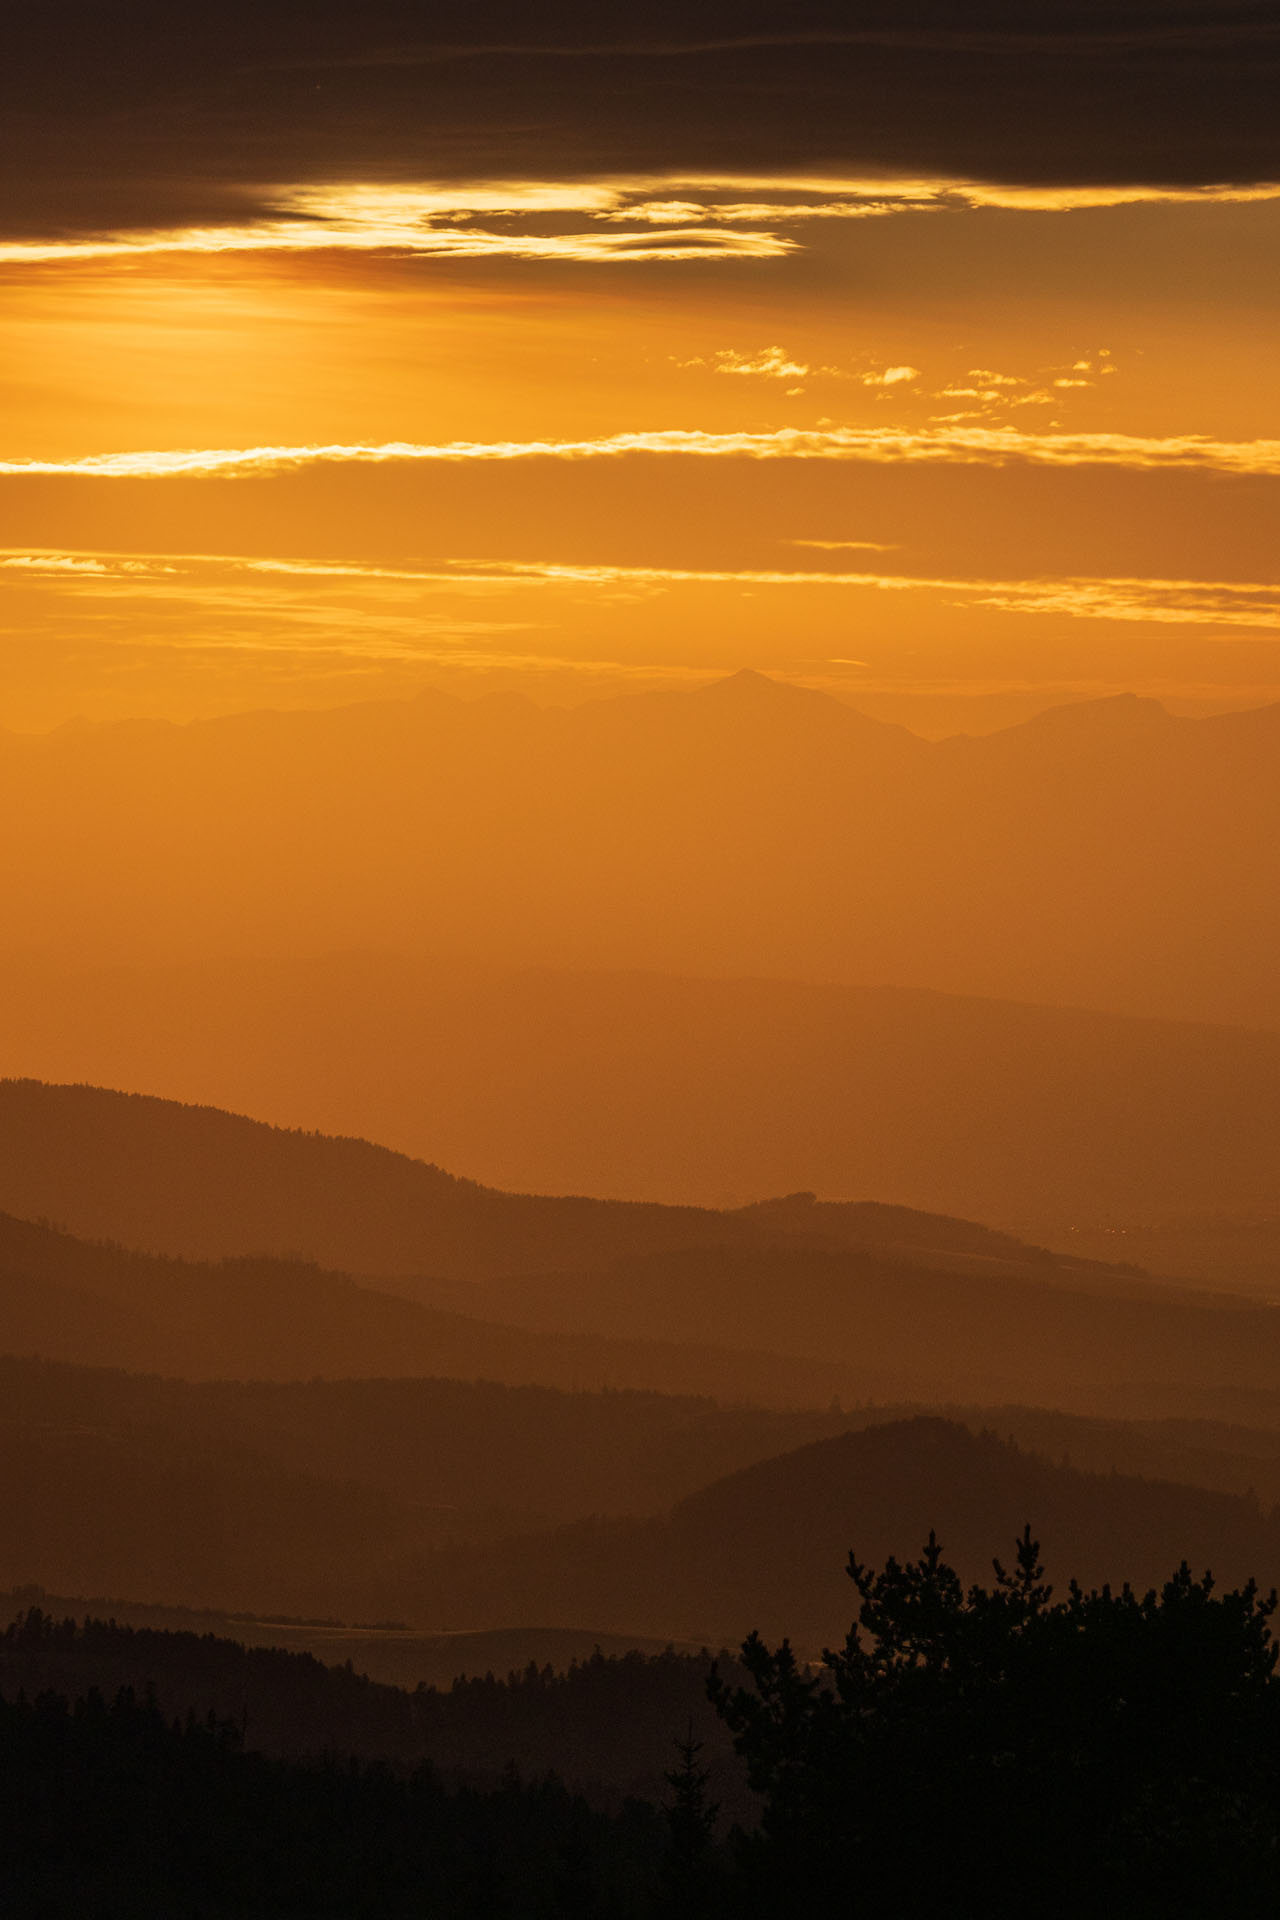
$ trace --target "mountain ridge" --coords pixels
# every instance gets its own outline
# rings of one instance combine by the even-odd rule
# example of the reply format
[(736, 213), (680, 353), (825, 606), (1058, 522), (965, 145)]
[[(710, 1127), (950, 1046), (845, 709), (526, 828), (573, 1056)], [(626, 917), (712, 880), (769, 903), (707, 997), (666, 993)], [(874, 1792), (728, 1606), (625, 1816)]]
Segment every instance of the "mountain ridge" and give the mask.
[(859, 981), (1259, 1026), (1280, 1026), (1280, 988), (1265, 956), (1280, 945), (1280, 897), (1259, 883), (1280, 834), (1279, 708), (1223, 719), (1130, 724), (1125, 702), (951, 744), (922, 741), (818, 692), (751, 681), (553, 709), (447, 697), (72, 735), (0, 753), (0, 807), (25, 825), (0, 851), (0, 887), (15, 904), (8, 947), (103, 960), (249, 952), (295, 956), (359, 944), (406, 953), (441, 945), (515, 963)]
[[(1069, 1248), (1081, 1227), (1160, 1223), (1172, 1216), (1270, 1216), (1280, 1144), (1280, 1034), (896, 988), (464, 964), (361, 952), (293, 961), (260, 959), (132, 969), (0, 964), (0, 1058), (14, 1077), (148, 1088), (155, 1095), (374, 1140), (511, 1192), (600, 1194), (723, 1208), (800, 1190), (894, 1201), (931, 1213), (969, 1216)], [(1230, 1285), (1234, 1250), (1222, 1243), (1223, 1281)], [(66, 1218), (53, 1203), (10, 1207)]]

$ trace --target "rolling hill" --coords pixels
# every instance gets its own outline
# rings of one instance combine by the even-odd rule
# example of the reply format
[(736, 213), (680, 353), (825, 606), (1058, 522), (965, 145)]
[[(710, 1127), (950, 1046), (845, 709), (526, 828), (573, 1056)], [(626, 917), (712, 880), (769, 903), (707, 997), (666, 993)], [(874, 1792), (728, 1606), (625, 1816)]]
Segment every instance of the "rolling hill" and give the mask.
[[(872, 1411), (752, 1424), (686, 1403), (633, 1402), (629, 1396), (550, 1396), (432, 1382), (209, 1387), (8, 1360), (0, 1361), (0, 1587), (127, 1597), (131, 1602), (254, 1614), (254, 1638), (371, 1663), (388, 1677), (411, 1679), (439, 1669), (442, 1647), (422, 1640), (448, 1631), (459, 1667), (483, 1654), (485, 1633), (527, 1646), (532, 1630), (559, 1629), (562, 1646), (592, 1635), (730, 1645), (753, 1625), (816, 1639), (839, 1631), (843, 1558), (852, 1544), (863, 1558), (913, 1551), (932, 1525), (972, 1576), (1031, 1519), (1055, 1573), (1149, 1581), (1166, 1574), (1184, 1553), (1230, 1579), (1280, 1572), (1280, 1520), (1239, 1484), (1256, 1463), (1277, 1483), (1277, 1433), (1227, 1436), (1210, 1428), (1125, 1430), (1012, 1408), (988, 1416), (1034, 1445), (1070, 1448), (1091, 1470), (1051, 1462), (985, 1430), (980, 1409), (961, 1421)], [(1115, 1463), (1191, 1468), (1208, 1486), (1115, 1472)], [(699, 1484), (699, 1472), (737, 1460), (733, 1471)], [(384, 1626), (340, 1629), (342, 1619)]]
[(422, 1277), (466, 1283), (451, 1299), (466, 1304), (474, 1281), (497, 1275), (600, 1268), (620, 1258), (698, 1247), (854, 1244), (1025, 1271), (1091, 1271), (1087, 1264), (1047, 1253), (972, 1222), (870, 1203), (816, 1204), (808, 1194), (730, 1211), (500, 1192), (362, 1140), (276, 1128), (223, 1111), (89, 1087), (0, 1080), (0, 1207), (20, 1218), (54, 1220), (75, 1235), (118, 1241), (129, 1247), (201, 1260), (256, 1253), (319, 1260), (357, 1275)]
[[(974, 1216), (1073, 1247), (1085, 1228), (1113, 1229), (1086, 1244), (1102, 1259), (1140, 1230), (1160, 1264), (1236, 1272), (1246, 1251), (1266, 1285), (1267, 1246), (1238, 1243), (1240, 1226), (1274, 1216), (1275, 1167), (1280, 1161), (1280, 1035), (888, 988), (462, 965), (367, 953), (304, 959), (202, 960), (182, 965), (85, 969), (0, 960), (0, 1060), (9, 1074), (135, 1088), (275, 1121), (365, 1137), (518, 1192), (614, 1194), (636, 1199), (723, 1206), (806, 1188), (837, 1197), (868, 1195), (931, 1211)], [(1150, 1230), (1185, 1229), (1166, 1246)]]
[(598, 1387), (718, 1395), (770, 1405), (810, 1405), (859, 1388), (848, 1368), (727, 1344), (689, 1348), (661, 1338), (614, 1341), (575, 1331), (549, 1334), (422, 1304), (295, 1259), (237, 1257), (215, 1264), (133, 1253), (117, 1246), (84, 1243), (42, 1225), (0, 1215), (0, 1351), (75, 1363), (160, 1371), (195, 1380), (237, 1377), (252, 1380), (439, 1376), (569, 1388)]
[(847, 1432), (742, 1470), (686, 1498), (664, 1520), (586, 1524), (508, 1543), (478, 1544), (428, 1555), (379, 1592), (394, 1606), (482, 1625), (504, 1618), (557, 1619), (570, 1606), (604, 1626), (731, 1643), (751, 1627), (810, 1649), (843, 1635), (854, 1609), (844, 1564), (851, 1549), (866, 1563), (915, 1556), (932, 1528), (966, 1581), (989, 1573), (992, 1557), (1011, 1558), (1014, 1539), (1028, 1521), (1041, 1542), (1050, 1579), (1158, 1584), (1185, 1558), (1230, 1585), (1256, 1574), (1265, 1586), (1280, 1572), (1280, 1519), (1249, 1499), (1122, 1475), (1088, 1473), (1034, 1458), (1012, 1444), (932, 1416)]
[(69, 1210), (82, 1232), (170, 1250), (150, 1255), (79, 1241), (33, 1221), (0, 1217), (0, 1345), (14, 1352), (205, 1378), (431, 1374), (549, 1385), (642, 1388), (796, 1407), (843, 1399), (1028, 1402), (1116, 1414), (1197, 1409), (1197, 1395), (1246, 1396), (1271, 1391), (1280, 1371), (1280, 1318), (1269, 1304), (1168, 1287), (1136, 1273), (1047, 1253), (965, 1221), (868, 1204), (823, 1204), (803, 1195), (730, 1212), (500, 1194), (362, 1142), (285, 1132), (218, 1112), (90, 1089), (0, 1083), (0, 1197), (36, 1216)]

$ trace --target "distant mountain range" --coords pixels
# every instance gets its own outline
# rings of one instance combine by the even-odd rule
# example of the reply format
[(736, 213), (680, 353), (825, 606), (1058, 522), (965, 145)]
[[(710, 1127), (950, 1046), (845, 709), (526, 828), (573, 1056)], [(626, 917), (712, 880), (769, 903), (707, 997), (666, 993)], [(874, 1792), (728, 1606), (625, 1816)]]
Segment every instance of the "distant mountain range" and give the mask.
[(11, 948), (105, 960), (260, 951), (293, 957), (360, 946), (545, 964), (867, 982), (1258, 1026), (1280, 1026), (1280, 890), (1272, 883), (1280, 826), (1280, 706), (1192, 721), (1130, 696), (1055, 710), (994, 735), (929, 743), (820, 695), (747, 674), (692, 692), (627, 696), (561, 712), (504, 697), (464, 703), (441, 694), (320, 713), (260, 713), (184, 726), (144, 722), (0, 740), (0, 809), (23, 829), (6, 837), (0, 861)]
[[(383, 954), (291, 961), (201, 961), (173, 967), (86, 969), (0, 963), (0, 1061), (7, 1072), (133, 1088), (381, 1142), (513, 1191), (602, 1194), (723, 1206), (808, 1187), (829, 1196), (862, 1195), (1012, 1225), (1021, 1233), (1096, 1253), (1280, 1289), (1280, 1230), (1275, 1188), (1280, 1155), (1280, 1035), (941, 995), (916, 990), (431, 964)], [(350, 1266), (350, 1251), (325, 1256)]]

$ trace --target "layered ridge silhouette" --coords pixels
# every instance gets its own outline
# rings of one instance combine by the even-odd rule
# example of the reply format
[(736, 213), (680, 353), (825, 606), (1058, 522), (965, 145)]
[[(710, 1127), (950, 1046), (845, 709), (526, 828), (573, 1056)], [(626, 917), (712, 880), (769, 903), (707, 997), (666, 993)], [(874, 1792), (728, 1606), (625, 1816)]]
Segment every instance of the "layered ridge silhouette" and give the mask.
[[(281, 1131), (228, 1114), (96, 1089), (0, 1083), (0, 1197), (29, 1217), (0, 1219), (0, 1341), (11, 1350), (209, 1378), (445, 1374), (559, 1385), (646, 1388), (796, 1406), (843, 1398), (1026, 1401), (1117, 1410), (1195, 1404), (1195, 1394), (1265, 1394), (1275, 1383), (1280, 1329), (1266, 1303), (1167, 1286), (1134, 1271), (1053, 1254), (968, 1222), (873, 1204), (822, 1204), (803, 1194), (731, 1212), (500, 1194), (363, 1142)], [(69, 1211), (80, 1231), (124, 1246), (87, 1245), (40, 1222)]]
[(1035, 1269), (1090, 1270), (1090, 1264), (1053, 1254), (969, 1221), (875, 1203), (825, 1204), (804, 1193), (732, 1211), (502, 1192), (362, 1140), (279, 1128), (223, 1111), (100, 1088), (5, 1080), (0, 1081), (0, 1206), (24, 1219), (56, 1221), (71, 1232), (194, 1259), (265, 1253), (328, 1261), (356, 1273), (472, 1282), (490, 1276), (597, 1267), (619, 1258), (702, 1246), (853, 1243)]
[[(781, 1453), (762, 1453), (769, 1436), (721, 1435), (746, 1464), (687, 1493), (668, 1510), (630, 1519), (621, 1503), (660, 1485), (652, 1427), (575, 1399), (563, 1419), (522, 1408), (506, 1419), (481, 1393), (471, 1414), (488, 1414), (508, 1450), (523, 1419), (523, 1439), (547, 1446), (543, 1463), (527, 1472), (551, 1507), (558, 1427), (598, 1446), (603, 1421), (636, 1449), (601, 1499), (615, 1514), (539, 1528), (529, 1485), (520, 1515), (485, 1504), (485, 1477), (445, 1448), (411, 1495), (406, 1466), (379, 1474), (370, 1459), (373, 1441), (395, 1431), (397, 1406), (351, 1405), (312, 1389), (303, 1419), (280, 1397), (226, 1387), (214, 1395), (165, 1382), (5, 1361), (3, 1583), (177, 1604), (313, 1616), (396, 1621), (423, 1630), (491, 1630), (558, 1623), (620, 1635), (730, 1644), (753, 1624), (820, 1637), (840, 1628), (841, 1567), (848, 1548), (879, 1556), (936, 1524), (961, 1568), (976, 1576), (1028, 1515), (1084, 1579), (1158, 1579), (1181, 1553), (1230, 1578), (1280, 1569), (1280, 1523), (1249, 1493), (1061, 1465), (951, 1419), (881, 1415)], [(343, 1477), (316, 1432), (321, 1416), (361, 1414), (367, 1454)], [(1104, 1467), (1115, 1441), (1106, 1428), (1082, 1421), (1057, 1427)], [(378, 1635), (365, 1628), (331, 1642), (338, 1658), (377, 1649)], [(665, 1410), (674, 1438), (695, 1424), (677, 1408)], [(428, 1405), (420, 1443), (448, 1408)], [(1241, 1472), (1246, 1457), (1222, 1455), (1223, 1477)], [(1160, 1463), (1160, 1442), (1147, 1435), (1148, 1461)], [(1037, 1416), (1012, 1411), (1035, 1438)]]
[(433, 964), (383, 954), (290, 961), (206, 961), (165, 968), (82, 969), (0, 964), (0, 1060), (42, 1078), (126, 1086), (382, 1142), (516, 1191), (604, 1194), (720, 1206), (805, 1187), (1014, 1224), (1036, 1236), (1096, 1231), (1088, 1250), (1115, 1259), (1127, 1242), (1107, 1226), (1134, 1234), (1139, 1258), (1210, 1275), (1218, 1268), (1264, 1287), (1280, 1263), (1280, 1242), (1267, 1234), (1280, 1155), (1280, 1035), (949, 996), (904, 989)]
[(682, 1346), (655, 1333), (636, 1340), (612, 1340), (578, 1332), (546, 1333), (416, 1302), (304, 1261), (249, 1257), (214, 1263), (190, 1262), (80, 1242), (40, 1225), (0, 1215), (0, 1350), (69, 1362), (151, 1369), (199, 1380), (230, 1376), (251, 1379), (418, 1377), (424, 1374), (559, 1386), (706, 1393), (782, 1406), (812, 1403), (852, 1389), (850, 1372), (841, 1366), (728, 1344), (732, 1329), (710, 1347)]
[(1280, 706), (1191, 721), (1131, 696), (1054, 710), (999, 734), (929, 743), (826, 697), (747, 673), (692, 692), (628, 696), (560, 712), (504, 697), (463, 703), (442, 694), (320, 713), (262, 713), (184, 726), (139, 722), (0, 741), (0, 806), (25, 825), (0, 855), (0, 885), (18, 908), (10, 947), (114, 958), (247, 951), (295, 955), (362, 945), (547, 963), (872, 982), (1265, 1026), (1280, 1024), (1280, 992), (1271, 958), (1280, 943), (1280, 895), (1268, 882), (1280, 827)]
[(407, 1603), (426, 1596), (480, 1622), (496, 1603), (533, 1618), (562, 1604), (565, 1591), (604, 1624), (654, 1624), (712, 1641), (734, 1638), (748, 1623), (774, 1638), (785, 1634), (810, 1651), (842, 1634), (849, 1618), (849, 1587), (843, 1571), (849, 1548), (874, 1564), (936, 1526), (951, 1562), (967, 1580), (986, 1574), (1031, 1514), (1048, 1558), (1071, 1565), (1082, 1582), (1157, 1583), (1180, 1557), (1213, 1569), (1225, 1585), (1256, 1574), (1266, 1583), (1280, 1560), (1280, 1520), (1260, 1513), (1256, 1502), (1162, 1482), (1088, 1473), (1034, 1459), (1007, 1442), (935, 1417), (924, 1417), (840, 1436), (748, 1468), (687, 1498), (663, 1521), (614, 1525), (588, 1524), (505, 1546), (485, 1544), (430, 1556), (393, 1591)]

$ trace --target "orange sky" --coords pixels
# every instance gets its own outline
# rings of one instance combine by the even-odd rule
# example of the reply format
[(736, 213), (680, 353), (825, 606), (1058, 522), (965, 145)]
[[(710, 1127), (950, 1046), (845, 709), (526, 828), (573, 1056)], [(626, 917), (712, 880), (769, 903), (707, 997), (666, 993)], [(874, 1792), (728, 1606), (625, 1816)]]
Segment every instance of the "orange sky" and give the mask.
[(994, 725), (1060, 699), (1133, 688), (1194, 712), (1280, 699), (1280, 579), (1273, 540), (1280, 483), (1280, 370), (1274, 353), (1280, 190), (1263, 179), (1102, 182), (1082, 164), (1075, 177), (810, 166), (573, 171), (431, 175), (429, 139), (376, 170), (222, 187), (219, 207), (147, 204), (74, 224), (36, 211), (0, 230), (0, 528), (0, 724), (21, 730), (140, 712), (185, 717), (262, 704), (315, 705), (442, 684), (460, 690), (513, 686), (558, 701), (628, 684), (671, 684), (747, 665), (836, 690), (866, 709), (933, 732)]

